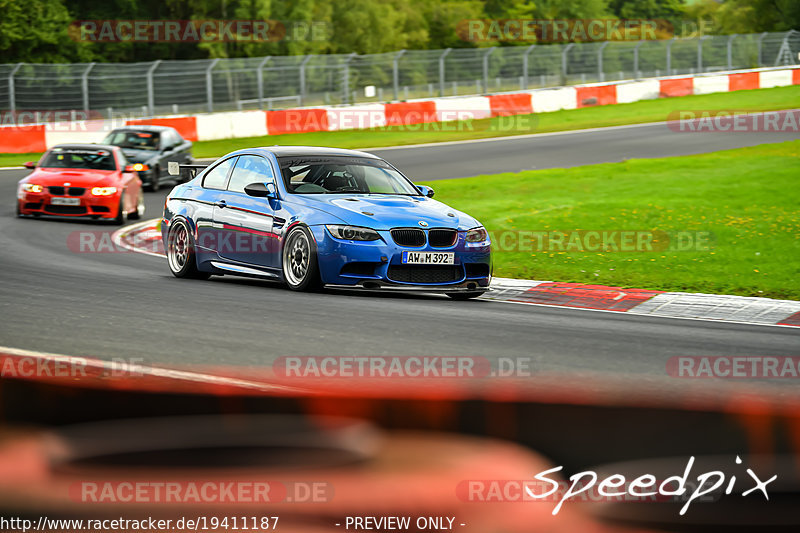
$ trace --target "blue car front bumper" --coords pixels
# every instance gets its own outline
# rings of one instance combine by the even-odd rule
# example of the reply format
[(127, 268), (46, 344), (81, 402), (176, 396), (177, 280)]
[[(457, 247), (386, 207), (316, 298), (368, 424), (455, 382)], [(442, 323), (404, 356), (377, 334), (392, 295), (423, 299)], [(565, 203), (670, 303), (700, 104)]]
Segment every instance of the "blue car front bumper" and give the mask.
[[(418, 247), (404, 247), (396, 244), (388, 231), (377, 231), (382, 239), (373, 241), (355, 241), (334, 239), (323, 225), (310, 227), (316, 240), (321, 279), (324, 284), (331, 287), (417, 291), (466, 292), (488, 290), (492, 273), (490, 240), (479, 243), (465, 243), (465, 232), (459, 232), (455, 244), (449, 247), (433, 247), (428, 244)], [(403, 251), (426, 252), (454, 252), (454, 265), (407, 265), (402, 263)]]

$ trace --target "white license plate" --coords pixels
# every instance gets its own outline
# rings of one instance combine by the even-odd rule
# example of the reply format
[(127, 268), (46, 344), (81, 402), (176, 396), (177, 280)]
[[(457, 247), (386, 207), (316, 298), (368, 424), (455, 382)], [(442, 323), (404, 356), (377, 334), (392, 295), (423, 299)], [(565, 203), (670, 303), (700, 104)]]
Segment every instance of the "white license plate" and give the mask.
[(402, 264), (429, 264), (454, 265), (454, 252), (422, 252), (404, 251), (402, 254)]
[(73, 206), (80, 205), (80, 198), (75, 198), (53, 197), (50, 202), (53, 205), (68, 205)]

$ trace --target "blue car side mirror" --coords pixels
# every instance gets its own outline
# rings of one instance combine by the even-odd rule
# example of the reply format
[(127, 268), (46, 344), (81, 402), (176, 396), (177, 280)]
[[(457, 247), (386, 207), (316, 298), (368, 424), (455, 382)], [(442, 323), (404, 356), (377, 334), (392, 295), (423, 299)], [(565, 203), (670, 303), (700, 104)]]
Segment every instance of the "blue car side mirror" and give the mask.
[(424, 186), (419, 185), (421, 186), (416, 186), (419, 191), (420, 191), (421, 195), (431, 198), (434, 196), (434, 190), (432, 187)]

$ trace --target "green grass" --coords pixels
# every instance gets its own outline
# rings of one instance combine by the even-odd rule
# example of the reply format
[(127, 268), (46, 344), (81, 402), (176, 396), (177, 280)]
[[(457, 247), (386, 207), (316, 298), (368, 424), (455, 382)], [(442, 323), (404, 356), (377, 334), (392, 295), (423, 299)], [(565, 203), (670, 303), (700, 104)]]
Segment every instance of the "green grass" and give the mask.
[[(325, 146), (356, 149), (463, 140), (580, 129), (640, 123), (663, 121), (674, 111), (687, 110), (719, 110), (764, 111), (800, 107), (800, 86), (774, 88), (642, 101), (638, 102), (535, 114), (470, 121), (372, 129), (279, 135), (195, 142), (193, 155), (198, 158), (217, 157), (241, 148), (279, 144)], [(19, 165), (29, 160), (37, 161), (41, 154), (0, 154), (0, 166)]]
[(510, 173), (428, 183), (436, 188), (436, 198), (478, 218), (495, 235), (501, 231), (644, 230), (710, 232), (713, 236), (711, 247), (695, 251), (630, 252), (520, 251), (495, 251), (495, 275), (506, 277), (592, 283), (616, 286), (679, 291), (745, 295), (800, 300), (800, 140), (693, 156), (630, 161), (571, 168)]

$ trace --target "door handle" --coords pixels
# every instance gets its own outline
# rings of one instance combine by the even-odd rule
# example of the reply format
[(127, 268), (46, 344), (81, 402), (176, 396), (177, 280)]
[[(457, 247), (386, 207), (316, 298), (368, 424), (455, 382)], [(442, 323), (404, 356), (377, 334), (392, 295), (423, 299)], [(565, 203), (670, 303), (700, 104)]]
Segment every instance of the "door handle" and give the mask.
[(227, 204), (225, 200), (220, 200), (216, 202), (215, 205), (220, 208), (224, 208), (227, 207)]

